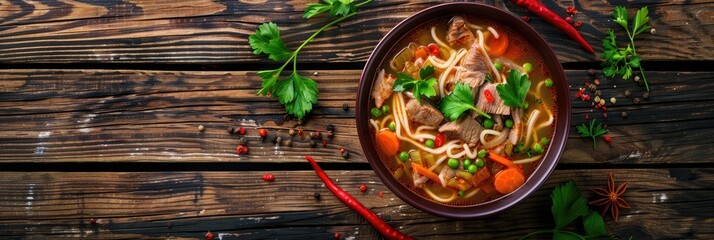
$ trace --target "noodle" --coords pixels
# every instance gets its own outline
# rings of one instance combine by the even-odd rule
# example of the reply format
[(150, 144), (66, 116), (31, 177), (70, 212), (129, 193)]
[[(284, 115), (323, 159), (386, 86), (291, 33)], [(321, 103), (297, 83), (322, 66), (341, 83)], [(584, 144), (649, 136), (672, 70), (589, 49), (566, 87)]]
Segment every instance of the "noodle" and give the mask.
[(456, 199), (457, 195), (455, 192), (453, 192), (451, 197), (447, 198), (443, 198), (438, 196), (432, 192), (432, 191), (427, 188), (423, 188), (424, 192), (428, 194), (431, 198), (437, 201), (447, 203), (452, 201)]
[(523, 67), (510, 60), (503, 58), (502, 58), (498, 57), (500, 58), (495, 58), (494, 61), (500, 62), (502, 65), (511, 69), (515, 69), (522, 73), (525, 73), (525, 71)]
[(441, 97), (445, 96), (445, 93), (444, 88), (446, 77), (448, 77), (453, 69), (456, 63), (457, 63), (467, 54), (467, 50), (461, 49), (457, 54), (457, 55), (454, 61), (450, 66), (446, 68), (446, 69), (441, 75), (439, 78), (439, 93)]
[(484, 33), (479, 30), (477, 31), (479, 38), (479, 49), (481, 49), (482, 53), (486, 59), (492, 71), (496, 77), (496, 82), (498, 83), (502, 82), (501, 76), (500, 75), (498, 71), (495, 67), (489, 56), (486, 52), (484, 48), (484, 38), (483, 34)]
[[(422, 150), (434, 154), (440, 154), (444, 153), (447, 149), (461, 141), (459, 140), (453, 140), (443, 145), (442, 147), (435, 149), (428, 148), (424, 146), (424, 144), (417, 142), (411, 138), (405, 137), (401, 135), (401, 128), (404, 126), (406, 132), (414, 138), (409, 129), (408, 120), (406, 120), (406, 114), (404, 111), (403, 97), (401, 93), (398, 93), (396, 98), (393, 99), (393, 114), (396, 118), (395, 124), (396, 126), (396, 134), (399, 139), (409, 142), (418, 147)], [(419, 136), (424, 135), (434, 140), (435, 136), (427, 134), (419, 134)]]
[(524, 164), (532, 162), (539, 160), (542, 156), (543, 155), (540, 155), (536, 156), (524, 159), (513, 161), (513, 164), (520, 165), (520, 164)]
[(436, 28), (434, 25), (431, 29), (431, 35), (434, 41), (442, 47), (446, 49), (450, 52), (453, 51), (451, 47), (446, 44), (442, 41), (440, 39), (437, 35), (436, 37)]
[(486, 29), (492, 33), (495, 39), (499, 39), (499, 35), (497, 31), (492, 27), (490, 27), (490, 26)]
[(414, 132), (418, 133), (422, 132), (424, 130), (432, 130), (436, 129), (436, 127), (425, 125), (417, 127), (416, 131)]
[(529, 145), (530, 137), (531, 135), (533, 130), (533, 126), (537, 120), (540, 114), (540, 111), (536, 109), (532, 111), (527, 124), (526, 132), (526, 136), (524, 140), (525, 141), (524, 146), (531, 146)]
[(480, 193), (480, 188), (473, 187), (474, 190), (473, 190), (468, 193), (465, 194), (461, 197), (466, 198), (470, 198), (477, 194), (479, 191)]
[(379, 127), (380, 125), (380, 129), (388, 128), (389, 127), (384, 125), (387, 125), (392, 119), (393, 121), (393, 115), (388, 115), (384, 117), (381, 121)]
[[(481, 143), (483, 144), (482, 148), (487, 149), (496, 146), (500, 144), (507, 139), (509, 129), (505, 129), (501, 132), (496, 131), (488, 129), (482, 131), (480, 137)], [(496, 136), (496, 138), (491, 140), (487, 142), (485, 138), (487, 134)]]
[(454, 63), (455, 59), (457, 56), (455, 51), (452, 51), (451, 54), (450, 58), (445, 61), (442, 60), (431, 55), (427, 58), (427, 61), (430, 61), (433, 66), (437, 69), (442, 70), (447, 68)]
[(381, 128), (380, 129), (377, 123), (374, 119), (370, 119), (370, 122), (371, 124), (374, 128), (377, 134), (379, 132)]
[(436, 167), (437, 167), (447, 159), (447, 156), (443, 156), (437, 160), (434, 165), (429, 168), (430, 171), (432, 171), (436, 169)]
[(403, 97), (401, 93), (397, 94), (398, 98), (395, 100), (399, 103), (393, 103), (394, 108), (393, 114), (398, 117), (399, 117), (397, 122), (401, 122), (402, 124), (397, 125), (397, 136), (401, 138), (401, 132), (399, 129), (399, 125), (404, 125), (408, 136), (414, 139), (420, 140), (427, 139), (435, 139), (435, 136), (431, 134), (420, 134), (414, 135), (411, 131), (409, 126), (409, 122), (406, 116), (405, 104)]

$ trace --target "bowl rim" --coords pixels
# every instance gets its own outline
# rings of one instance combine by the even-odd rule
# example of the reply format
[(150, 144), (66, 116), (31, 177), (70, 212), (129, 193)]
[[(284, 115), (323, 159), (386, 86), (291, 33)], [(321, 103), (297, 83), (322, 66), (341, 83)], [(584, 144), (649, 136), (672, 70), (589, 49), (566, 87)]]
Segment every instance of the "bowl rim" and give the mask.
[[(410, 16), (399, 23), (386, 34), (379, 42), (369, 57), (362, 72), (357, 92), (356, 109), (356, 121), (359, 140), (366, 158), (372, 168), (383, 183), (402, 200), (418, 209), (437, 216), (458, 219), (470, 219), (490, 215), (507, 209), (520, 202), (537, 190), (545, 181), (553, 171), (559, 160), (565, 147), (570, 129), (571, 115), (570, 97), (568, 83), (561, 64), (551, 47), (535, 29), (510, 12), (486, 4), (469, 2), (456, 2), (454, 3), (445, 3), (426, 8)], [(507, 26), (527, 39), (541, 56), (549, 72), (558, 93), (556, 96), (557, 114), (554, 134), (544, 158), (528, 179), (525, 184), (513, 192), (488, 202), (467, 206), (451, 206), (440, 204), (416, 194), (394, 179), (378, 155), (367, 118), (369, 117), (369, 101), (371, 97), (371, 89), (378, 68), (391, 50), (402, 38), (414, 28), (430, 21), (429, 16), (436, 15), (449, 16), (465, 14), (474, 14), (480, 12), (491, 13), (496, 16), (484, 16), (488, 18)]]

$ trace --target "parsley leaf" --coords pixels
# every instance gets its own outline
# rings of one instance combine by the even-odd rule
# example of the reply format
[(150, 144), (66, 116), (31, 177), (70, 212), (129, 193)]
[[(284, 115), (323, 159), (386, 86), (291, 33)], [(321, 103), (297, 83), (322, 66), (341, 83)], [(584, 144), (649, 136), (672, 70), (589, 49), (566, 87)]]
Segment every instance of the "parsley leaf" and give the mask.
[(612, 14), (615, 22), (617, 23), (624, 28), (628, 28), (628, 13), (626, 8), (622, 6), (616, 6), (615, 10)]
[(456, 121), (463, 113), (469, 110), (474, 110), (479, 114), (489, 119), (491, 118), (488, 114), (474, 107), (474, 101), (472, 91), (468, 85), (464, 83), (457, 83), (451, 93), (443, 98), (440, 103), (440, 109), (442, 113), (452, 121)]
[(577, 218), (588, 214), (589, 209), (586, 204), (586, 199), (582, 198), (580, 191), (572, 180), (562, 185), (555, 188), (551, 194), (552, 202), (552, 206), (551, 211), (556, 223), (555, 230), (560, 229), (566, 226)]
[(249, 44), (254, 49), (253, 53), (257, 55), (261, 53), (268, 54), (270, 59), (274, 61), (281, 61), (286, 59), (293, 54), (285, 45), (283, 41), (280, 37), (280, 32), (276, 24), (271, 22), (263, 24), (257, 29), (255, 33), (249, 36)]
[[(285, 106), (287, 113), (301, 119), (312, 110), (313, 106), (317, 101), (318, 90), (315, 81), (309, 78), (301, 76), (297, 73), (297, 55), (307, 43), (313, 40), (316, 36), (330, 27), (356, 14), (358, 7), (372, 1), (368, 0), (355, 4), (353, 0), (324, 0), (321, 2), (308, 4), (303, 17), (310, 18), (322, 13), (329, 11), (331, 16), (342, 16), (324, 25), (303, 42), (295, 51), (290, 51), (280, 37), (280, 31), (275, 23), (270, 22), (260, 25), (254, 34), (250, 35), (248, 41), (255, 55), (266, 54), (272, 61), (286, 61), (283, 65), (277, 69), (260, 71), (256, 74), (262, 79), (261, 88), (256, 95), (272, 96), (278, 98), (279, 102)], [(283, 70), (289, 63), (293, 63), (292, 74), (278, 81)], [(432, 96), (436, 91), (432, 90)]]
[(433, 77), (429, 77), (435, 72), (433, 66), (427, 66), (419, 70), (419, 73), (422, 80), (416, 79), (406, 74), (402, 73), (397, 73), (397, 79), (393, 86), (393, 90), (397, 92), (401, 92), (406, 91), (411, 89), (413, 94), (418, 102), (422, 104), (421, 97), (431, 97), (436, 96), (436, 91), (434, 87), (437, 83), (437, 79)]
[(310, 3), (304, 13), (303, 18), (309, 19), (321, 13), (329, 11), (329, 16), (345, 16), (356, 12), (358, 4), (355, 3), (354, 0), (323, 0), (324, 3)]
[(604, 221), (601, 215), (594, 211), (590, 210), (588, 214), (583, 218), (583, 224), (586, 234), (586, 238), (596, 238), (606, 236), (607, 232)]
[(633, 28), (633, 37), (641, 33), (650, 29), (652, 28), (648, 25), (644, 25), (649, 22), (649, 15), (648, 17), (649, 12), (647, 6), (645, 6), (640, 9), (637, 12), (635, 16)]
[(603, 72), (606, 77), (612, 78), (617, 75), (621, 75), (623, 79), (629, 79), (633, 74), (633, 70), (638, 68), (647, 92), (650, 90), (642, 67), (640, 64), (640, 59), (636, 52), (636, 48), (634, 44), (634, 36), (651, 29), (651, 26), (646, 25), (649, 21), (649, 12), (647, 6), (643, 7), (637, 11), (632, 23), (632, 28), (629, 26), (627, 9), (621, 6), (617, 6), (612, 14), (613, 20), (626, 30), (627, 35), (629, 42), (625, 48), (618, 48), (614, 32), (610, 29), (603, 42), (603, 50), (601, 57), (606, 60), (603, 64)]
[(520, 72), (514, 69), (511, 69), (507, 78), (507, 83), (497, 85), (496, 88), (500, 96), (504, 101), (505, 105), (513, 107), (526, 107), (526, 102), (525, 102), (528, 91), (531, 85), (531, 83), (527, 75)]
[(596, 120), (592, 119), (589, 124), (590, 125), (583, 124), (576, 126), (577, 130), (581, 137), (591, 137), (593, 141), (593, 148), (597, 147), (596, 146), (596, 137), (605, 134), (609, 131), (603, 128), (601, 122), (596, 125), (595, 124)]

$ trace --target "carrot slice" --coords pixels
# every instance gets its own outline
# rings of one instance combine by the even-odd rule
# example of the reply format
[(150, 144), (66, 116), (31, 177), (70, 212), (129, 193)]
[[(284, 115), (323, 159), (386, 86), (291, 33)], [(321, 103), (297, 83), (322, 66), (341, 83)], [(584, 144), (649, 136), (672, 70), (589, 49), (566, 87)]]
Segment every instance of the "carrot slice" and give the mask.
[(437, 174), (422, 166), (415, 163), (411, 163), (412, 168), (419, 174), (428, 178), (439, 184), (441, 184), (441, 182)]
[(428, 52), (426, 47), (422, 46), (420, 46), (415, 53), (415, 57), (418, 58), (424, 59), (428, 58)]
[(489, 151), (489, 153), (488, 157), (495, 162), (504, 166), (510, 169), (519, 169), (518, 167), (505, 157), (499, 155), (492, 151)]
[(524, 184), (525, 180), (525, 176), (518, 170), (513, 168), (508, 169), (504, 170), (497, 174), (494, 180), (494, 186), (497, 191), (502, 194), (507, 194), (512, 192)]
[(390, 157), (396, 155), (399, 150), (400, 146), (400, 142), (397, 136), (392, 132), (388, 130), (382, 130), (376, 135), (376, 139), (379, 146), (383, 153)]
[(497, 39), (494, 37), (490, 37), (486, 42), (487, 49), (486, 47), (486, 49), (488, 54), (494, 56), (500, 56), (504, 55), (509, 44), (509, 39), (506, 34), (499, 34), (499, 38)]

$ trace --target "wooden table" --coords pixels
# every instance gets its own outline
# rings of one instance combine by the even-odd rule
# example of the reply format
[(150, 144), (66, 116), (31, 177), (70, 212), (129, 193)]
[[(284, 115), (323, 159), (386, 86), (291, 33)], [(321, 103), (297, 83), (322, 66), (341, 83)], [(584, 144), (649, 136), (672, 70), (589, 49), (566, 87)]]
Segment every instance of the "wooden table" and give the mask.
[[(500, 215), (469, 221), (456, 221), (428, 215), (404, 203), (383, 185), (367, 164), (356, 136), (354, 98), (361, 69), (375, 44), (398, 22), (417, 11), (443, 1), (372, 1), (357, 16), (322, 34), (299, 55), (301, 74), (313, 76), (319, 86), (319, 101), (310, 118), (300, 127), (309, 132), (333, 124), (337, 131), (326, 147), (311, 148), (306, 139), (294, 138), (292, 148), (258, 140), (257, 128), (268, 129), (270, 135), (289, 139), (288, 132), (298, 121), (284, 118), (284, 109), (275, 99), (255, 95), (261, 84), (255, 72), (277, 66), (265, 58), (253, 56), (247, 38), (261, 22), (272, 21), (279, 25), (288, 46), (294, 48), (329, 19), (323, 17), (307, 20), (300, 18), (308, 0), (278, 1), (175, 0), (171, 1), (6, 1), (0, 4), (0, 203), (0, 238), (202, 238), (209, 230), (222, 239), (278, 238), (283, 239), (331, 239), (335, 232), (345, 238), (372, 239), (380, 237), (373, 227), (329, 193), (301, 156), (308, 154), (316, 157), (336, 182), (391, 225), (414, 237), (428, 239), (457, 238), (514, 239), (533, 231), (553, 228), (550, 194), (554, 186), (573, 178), (589, 199), (592, 188), (605, 186), (609, 172), (614, 174), (617, 182), (629, 181), (629, 191), (623, 196), (633, 208), (622, 212), (618, 224), (605, 217), (609, 233), (627, 239), (714, 239), (714, 72), (714, 2), (703, 0), (681, 1), (628, 1), (631, 17), (635, 9), (648, 4), (655, 34), (644, 34), (635, 41), (651, 86), (651, 96), (635, 105), (633, 98), (642, 96), (643, 88), (629, 80), (604, 80), (599, 88), (605, 96), (617, 97), (617, 103), (609, 107), (607, 120), (613, 143), (600, 142), (594, 150), (589, 139), (578, 138), (574, 126), (559, 165), (544, 186), (525, 201)], [(488, 0), (489, 4), (531, 17), (530, 23), (550, 42), (566, 70), (572, 93), (590, 79), (586, 69), (601, 69), (599, 56), (587, 54), (563, 33), (510, 2)], [(574, 5), (580, 12), (574, 19), (584, 22), (579, 31), (600, 53), (602, 40), (608, 28), (624, 33), (609, 19), (614, 5), (600, 1), (544, 1), (547, 6), (565, 17), (565, 7)], [(587, 115), (603, 119), (588, 103), (573, 99), (573, 125), (584, 123)], [(251, 150), (247, 156), (235, 155), (238, 136), (226, 133), (228, 127), (245, 127)], [(275, 174), (275, 182), (260, 180), (264, 173)], [(352, 154), (348, 160), (340, 156), (341, 147)], [(364, 183), (370, 189), (364, 194), (357, 189)], [(628, 119), (620, 117), (621, 112), (628, 112)], [(625, 89), (633, 94), (625, 98)]]

